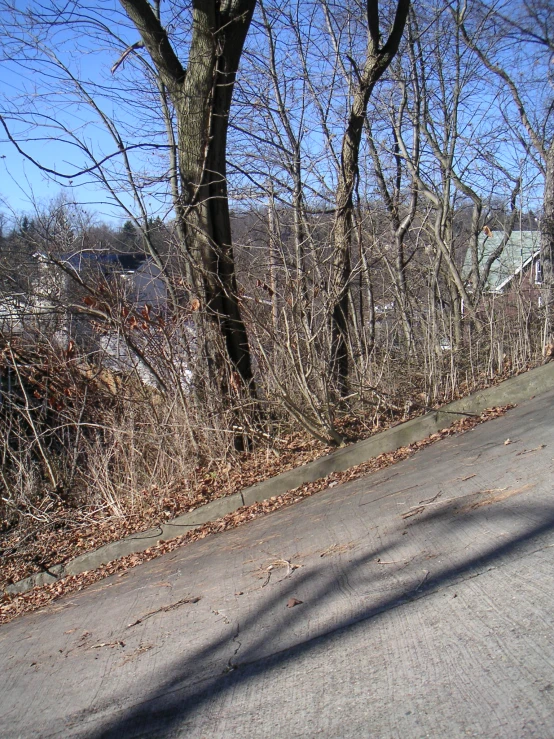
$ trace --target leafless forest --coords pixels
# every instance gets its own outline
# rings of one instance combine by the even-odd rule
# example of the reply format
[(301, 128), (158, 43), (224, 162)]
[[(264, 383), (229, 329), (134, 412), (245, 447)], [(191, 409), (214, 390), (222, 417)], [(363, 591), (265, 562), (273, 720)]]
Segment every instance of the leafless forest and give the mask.
[(3, 535), (67, 527), (79, 511), (79, 524), (135, 515), (157, 498), (166, 501), (177, 484), (193, 496), (196, 482), (210, 478), (222, 489), (231, 470), (265, 457), (269, 473), (289, 451), (336, 447), (548, 359), (552, 353), (552, 293), (554, 242), (554, 11), (549, 0), (396, 1), (320, 0), (139, 0), (27, 3), (1, 0), (0, 131), (7, 172), (12, 153), (51, 183), (56, 196), (19, 213), (9, 194), (27, 184), (5, 177), (1, 187), (0, 278), (0, 516)]

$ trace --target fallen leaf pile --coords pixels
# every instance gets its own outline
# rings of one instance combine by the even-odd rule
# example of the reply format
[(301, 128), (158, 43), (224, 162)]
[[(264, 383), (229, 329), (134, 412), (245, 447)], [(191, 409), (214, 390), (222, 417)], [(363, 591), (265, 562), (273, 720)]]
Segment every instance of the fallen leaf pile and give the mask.
[(65, 595), (79, 591), (89, 585), (114, 574), (121, 574), (134, 567), (187, 544), (238, 526), (271, 512), (295, 503), (335, 484), (348, 482), (406, 459), (419, 450), (446, 437), (465, 432), (486, 421), (502, 416), (512, 405), (487, 409), (479, 416), (466, 417), (450, 426), (420, 441), (392, 452), (382, 454), (362, 464), (303, 485), (286, 493), (252, 505), (242, 507), (227, 515), (198, 527), (181, 536), (155, 545), (140, 553), (135, 553), (111, 562), (97, 569), (66, 577), (46, 586), (38, 587), (20, 595), (4, 593), (0, 598), (0, 624), (5, 623), (24, 613), (36, 610)]

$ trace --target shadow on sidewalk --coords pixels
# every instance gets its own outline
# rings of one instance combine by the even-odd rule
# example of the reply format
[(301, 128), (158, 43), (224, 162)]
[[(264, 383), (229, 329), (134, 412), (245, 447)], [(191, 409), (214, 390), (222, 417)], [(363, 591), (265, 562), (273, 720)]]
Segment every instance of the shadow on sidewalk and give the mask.
[[(482, 548), (479, 554), (471, 554), (464, 561), (453, 566), (443, 566), (423, 580), (414, 576), (410, 586), (392, 585), (392, 591), (372, 600), (371, 606), (363, 606), (329, 625), (328, 630), (308, 640), (260, 658), (260, 650), (285, 630), (292, 634), (296, 623), (320, 615), (339, 587), (336, 570), (324, 561), (294, 574), (295, 591), (311, 578), (318, 578), (318, 589), (301, 608), (290, 608), (271, 630), (263, 630), (246, 646), (238, 649), (230, 671), (224, 672), (233, 643), (246, 642), (262, 616), (276, 608), (283, 610), (283, 596), (281, 590), (267, 598), (261, 607), (243, 620), (233, 638), (216, 639), (202, 649), (193, 651), (179, 659), (172, 669), (178, 676), (166, 680), (160, 675), (157, 685), (146, 690), (141, 702), (107, 721), (102, 727), (86, 735), (92, 739), (142, 736), (166, 736), (182, 727), (215, 698), (253, 681), (258, 677), (283, 667), (319, 646), (324, 645), (397, 608), (404, 607), (439, 590), (521, 555), (547, 546), (544, 540), (554, 529), (554, 505), (532, 505), (519, 502), (517, 509), (519, 531), (511, 536), (507, 534), (500, 545)], [(487, 522), (501, 522), (507, 529), (514, 520), (514, 511), (508, 506), (491, 505), (470, 509), (462, 507), (458, 499), (420, 517), (412, 526), (440, 522), (447, 534), (465, 526), (470, 528), (485, 515)], [(375, 579), (367, 575), (367, 566), (384, 554), (382, 549), (372, 549), (350, 561), (346, 576), (369, 585)], [(116, 696), (109, 706), (101, 707), (102, 712), (113, 713), (125, 698)], [(87, 712), (80, 725), (99, 720)], [(521, 521), (541, 520), (521, 531)], [(390, 550), (395, 541), (388, 541), (385, 549)]]

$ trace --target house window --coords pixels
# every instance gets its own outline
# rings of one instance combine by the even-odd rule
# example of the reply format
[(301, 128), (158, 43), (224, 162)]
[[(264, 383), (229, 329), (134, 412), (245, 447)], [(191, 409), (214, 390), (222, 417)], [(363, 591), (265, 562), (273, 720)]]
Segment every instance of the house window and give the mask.
[(543, 274), (542, 265), (540, 259), (535, 260), (535, 283), (538, 284), (542, 284), (543, 280)]

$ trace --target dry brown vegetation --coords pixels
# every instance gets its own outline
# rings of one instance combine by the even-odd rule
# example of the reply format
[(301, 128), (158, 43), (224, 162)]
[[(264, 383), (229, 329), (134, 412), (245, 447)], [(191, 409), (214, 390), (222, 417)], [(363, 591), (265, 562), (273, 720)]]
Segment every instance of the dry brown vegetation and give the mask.
[[(65, 577), (50, 585), (35, 588), (21, 595), (10, 595), (5, 592), (0, 602), (0, 623), (5, 623), (22, 614), (41, 608), (63, 596), (78, 591), (91, 584), (114, 574), (124, 575), (129, 569), (182, 546), (248, 522), (254, 519), (295, 503), (335, 484), (348, 482), (406, 459), (421, 449), (446, 437), (465, 432), (484, 422), (503, 415), (511, 406), (487, 409), (479, 416), (465, 418), (419, 442), (379, 456), (366, 462), (339, 473), (333, 473), (312, 483), (307, 483), (286, 493), (249, 506), (240, 507), (234, 512), (196, 528), (179, 537), (163, 542), (159, 542), (143, 552), (125, 556), (93, 571), (84, 572), (78, 575)], [(126, 531), (117, 531), (117, 527), (106, 522), (103, 527), (100, 521), (95, 531), (97, 539), (89, 543), (101, 544), (112, 540)], [(66, 551), (76, 554), (84, 542), (71, 538)], [(11, 571), (17, 571), (15, 564)]]
[[(327, 360), (329, 335), (324, 296), (313, 300), (308, 321), (305, 309), (291, 301), (297, 287), (285, 284), (276, 326), (256, 292), (246, 311), (256, 369), (256, 403), (234, 381), (233, 369), (219, 357), (215, 384), (208, 368), (198, 361), (196, 346), (202, 331), (202, 310), (190, 304), (164, 317), (152, 310), (138, 312), (114, 290), (112, 295), (91, 283), (91, 291), (102, 295), (103, 304), (77, 296), (87, 327), (93, 322), (92, 338), (60, 341), (59, 334), (37, 320), (17, 335), (3, 335), (0, 355), (2, 460), (0, 514), (0, 585), (7, 585), (117, 539), (157, 525), (216, 498), (225, 496), (323, 455), (338, 445), (355, 441), (525, 370), (541, 361), (541, 323), (524, 297), (500, 297), (481, 320), (488, 320), (488, 332), (475, 333), (470, 321), (457, 349), (453, 332), (423, 320), (413, 324), (415, 343), (409, 350), (402, 338), (401, 318), (390, 315), (383, 318), (378, 342), (354, 361), (349, 395), (346, 399), (333, 381)], [(113, 358), (93, 348), (103, 332), (117, 330), (137, 363), (132, 369), (128, 362), (114, 368)], [(229, 389), (223, 396), (216, 392), (221, 383)], [(241, 439), (249, 451), (239, 450), (236, 439)], [(354, 360), (356, 345), (348, 349)]]

